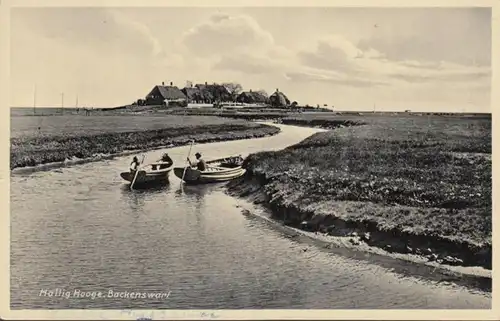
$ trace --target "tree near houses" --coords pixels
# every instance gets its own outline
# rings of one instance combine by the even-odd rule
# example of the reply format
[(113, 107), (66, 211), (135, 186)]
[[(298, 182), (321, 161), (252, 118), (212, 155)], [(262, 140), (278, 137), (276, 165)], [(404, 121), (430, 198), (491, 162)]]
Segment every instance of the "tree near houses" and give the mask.
[(238, 83), (223, 83), (222, 85), (226, 88), (231, 96), (231, 98), (234, 102), (235, 101), (238, 95), (242, 90), (243, 89), (241, 85)]

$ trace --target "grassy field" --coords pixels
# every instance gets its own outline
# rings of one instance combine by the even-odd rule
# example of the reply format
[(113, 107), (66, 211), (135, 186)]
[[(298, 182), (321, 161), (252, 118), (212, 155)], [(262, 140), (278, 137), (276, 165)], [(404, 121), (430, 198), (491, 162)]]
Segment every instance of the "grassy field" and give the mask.
[(247, 160), (246, 167), (255, 175), (260, 177), (266, 201), (280, 219), (285, 219), (288, 224), (338, 235), (360, 235), (360, 240), (392, 251), (421, 254), (423, 250), (428, 257), (451, 264), (476, 265), (491, 268), (492, 200), (491, 117), (423, 116), (339, 116), (327, 119), (323, 116), (305, 116), (293, 118), (291, 122), (337, 128), (332, 131), (316, 134), (282, 151), (252, 154)]
[(205, 142), (229, 140), (258, 137), (274, 134), (278, 132), (277, 128), (244, 121), (201, 116), (144, 115), (138, 116), (129, 115), (123, 116), (81, 116), (69, 115), (66, 116), (11, 117), (11, 147), (10, 168), (22, 167), (62, 161), (73, 157), (86, 158), (99, 154), (113, 154), (128, 150), (152, 148), (169, 145), (181, 145), (187, 143), (190, 139), (194, 139), (198, 142)]
[(146, 130), (157, 130), (167, 128), (175, 129), (177, 128), (194, 127), (210, 125), (232, 125), (255, 126), (255, 124), (242, 121), (234, 121), (215, 117), (203, 116), (170, 116), (158, 114), (152, 114), (150, 115), (137, 115), (81, 116), (72, 115), (62, 116), (15, 117), (11, 117), (11, 137), (56, 136), (64, 135), (77, 136), (85, 135), (83, 136), (112, 133), (136, 132)]

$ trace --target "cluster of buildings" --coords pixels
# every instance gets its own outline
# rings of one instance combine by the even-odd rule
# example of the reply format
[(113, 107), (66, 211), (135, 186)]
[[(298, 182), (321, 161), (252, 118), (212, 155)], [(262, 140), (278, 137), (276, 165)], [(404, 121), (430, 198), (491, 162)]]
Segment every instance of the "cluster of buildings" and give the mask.
[(285, 94), (277, 90), (270, 96), (261, 91), (246, 91), (240, 92), (227, 87), (223, 85), (214, 83), (209, 85), (206, 81), (204, 84), (189, 85), (181, 89), (174, 85), (171, 81), (169, 85), (162, 84), (154, 86), (145, 99), (138, 100), (138, 105), (155, 105), (178, 106), (186, 106), (189, 104), (214, 104), (235, 103), (250, 104), (269, 105), (275, 107), (286, 107), (290, 106), (290, 101)]

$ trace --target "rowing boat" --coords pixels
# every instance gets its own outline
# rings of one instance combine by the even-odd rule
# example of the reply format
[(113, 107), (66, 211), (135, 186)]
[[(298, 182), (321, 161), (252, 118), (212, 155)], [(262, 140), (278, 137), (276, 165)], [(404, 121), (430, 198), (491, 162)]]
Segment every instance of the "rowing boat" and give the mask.
[[(156, 162), (141, 166), (138, 170), (137, 177), (134, 183), (134, 187), (145, 187), (151, 185), (164, 184), (168, 183), (169, 172), (173, 170), (173, 164), (169, 162)], [(120, 172), (120, 176), (125, 180), (131, 183), (133, 182), (136, 171)]]
[(207, 168), (205, 171), (201, 171), (189, 166), (185, 167), (177, 167), (173, 169), (174, 173), (178, 178), (182, 179), (184, 174), (184, 182), (188, 184), (199, 184), (221, 182), (228, 181), (241, 176), (247, 171), (241, 167), (243, 160), (239, 154), (238, 156), (234, 156), (207, 161)]

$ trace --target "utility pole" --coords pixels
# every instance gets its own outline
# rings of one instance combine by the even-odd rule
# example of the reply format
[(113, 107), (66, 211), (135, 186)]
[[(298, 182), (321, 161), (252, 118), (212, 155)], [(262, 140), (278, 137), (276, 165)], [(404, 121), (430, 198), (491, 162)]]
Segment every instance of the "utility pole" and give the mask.
[(64, 113), (64, 93), (61, 93), (61, 109), (63, 115)]
[(34, 86), (34, 91), (33, 106), (33, 115), (37, 114), (36, 113), (36, 92), (37, 88), (36, 87), (36, 83)]

